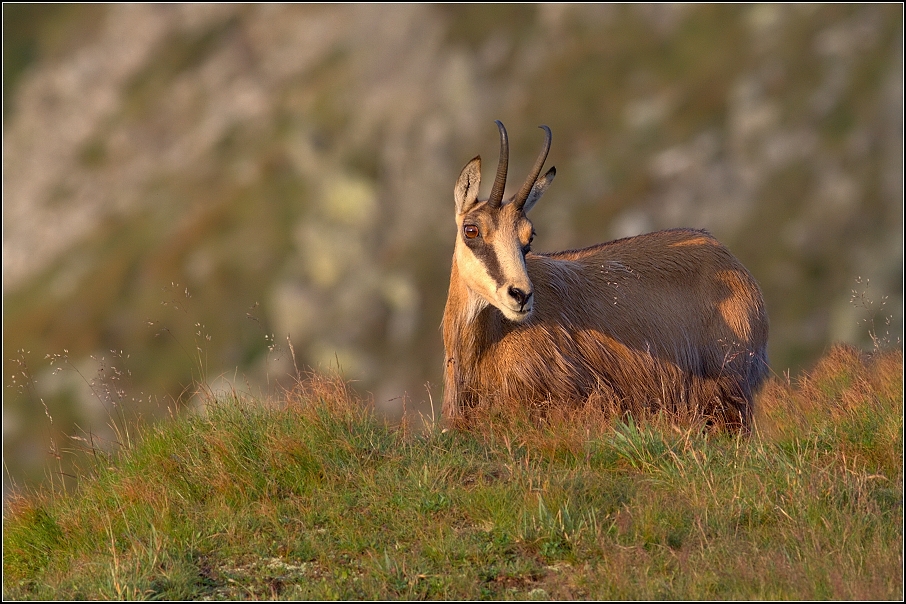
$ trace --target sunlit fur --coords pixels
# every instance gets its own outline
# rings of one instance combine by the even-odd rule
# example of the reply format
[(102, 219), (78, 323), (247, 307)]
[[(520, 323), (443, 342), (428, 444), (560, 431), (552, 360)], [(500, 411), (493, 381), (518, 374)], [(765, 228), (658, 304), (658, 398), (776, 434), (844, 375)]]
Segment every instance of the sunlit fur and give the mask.
[[(661, 410), (679, 417), (702, 417), (724, 426), (747, 428), (752, 415), (754, 396), (767, 374), (766, 350), (768, 326), (762, 294), (753, 277), (726, 248), (704, 230), (672, 229), (609, 242), (583, 249), (549, 254), (522, 253), (531, 224), (524, 213), (551, 182), (554, 170), (538, 180), (531, 204), (516, 213), (512, 201), (492, 208), (463, 191), (477, 192), (480, 160), (475, 159), (465, 167), (455, 190), (458, 232), (443, 323), (445, 354), (444, 418), (454, 422), (468, 419), (468, 409), (496, 400), (520, 404), (580, 404), (592, 399), (635, 414)], [(502, 286), (489, 277), (485, 266), (464, 242), (463, 222), (475, 219), (479, 213), (494, 251), (507, 258), (519, 257), (522, 262), (501, 262)], [(513, 318), (513, 303), (502, 294), (511, 283), (533, 290), (531, 311)]]

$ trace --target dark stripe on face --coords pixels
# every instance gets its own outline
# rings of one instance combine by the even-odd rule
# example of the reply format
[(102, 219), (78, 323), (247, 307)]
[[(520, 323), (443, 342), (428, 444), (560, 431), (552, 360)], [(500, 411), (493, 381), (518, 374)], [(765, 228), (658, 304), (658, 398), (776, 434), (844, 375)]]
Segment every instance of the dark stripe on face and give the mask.
[(476, 257), (486, 268), (489, 275), (495, 282), (498, 288), (503, 286), (504, 280), (501, 268), (497, 257), (493, 247), (486, 242), (482, 237), (478, 237), (471, 239), (463, 237), (463, 240)]

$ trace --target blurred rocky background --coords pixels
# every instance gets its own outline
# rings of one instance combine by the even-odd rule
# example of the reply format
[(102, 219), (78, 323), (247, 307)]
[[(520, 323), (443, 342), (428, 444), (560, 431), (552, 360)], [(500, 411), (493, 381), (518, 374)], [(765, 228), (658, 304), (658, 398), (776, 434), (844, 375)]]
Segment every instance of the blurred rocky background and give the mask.
[(835, 340), (872, 347), (872, 336), (900, 345), (903, 311), (903, 5), (301, 5), (3, 4), (3, 484), (35, 484), (69, 467), (65, 450), (129, 437), (111, 430), (110, 421), (154, 420), (196, 403), (198, 387), (265, 394), (291, 384), (295, 367), (339, 371), (391, 418), (441, 401), (441, 321), (454, 238), (452, 188), (462, 166), (479, 152), (486, 160), (484, 194), (488, 194), (498, 151), (497, 118), (510, 129), (513, 187), (523, 179), (544, 138), (538, 124), (551, 126), (557, 182), (533, 211), (537, 251), (553, 251), (668, 227), (708, 228), (734, 252), (762, 284), (771, 322), (770, 359), (778, 376), (807, 367)]

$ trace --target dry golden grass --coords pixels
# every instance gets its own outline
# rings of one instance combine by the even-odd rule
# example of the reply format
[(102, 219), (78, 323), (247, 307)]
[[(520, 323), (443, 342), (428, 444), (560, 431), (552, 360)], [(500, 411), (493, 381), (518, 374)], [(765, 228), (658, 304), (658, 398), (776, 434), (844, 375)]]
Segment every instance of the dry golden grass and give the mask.
[(856, 413), (870, 412), (873, 408), (899, 402), (902, 410), (903, 390), (903, 353), (901, 349), (875, 351), (869, 354), (850, 345), (836, 344), (822, 357), (814, 368), (795, 379), (771, 379), (758, 398), (757, 423), (760, 431), (767, 435), (777, 435), (814, 428), (815, 424), (833, 423)]

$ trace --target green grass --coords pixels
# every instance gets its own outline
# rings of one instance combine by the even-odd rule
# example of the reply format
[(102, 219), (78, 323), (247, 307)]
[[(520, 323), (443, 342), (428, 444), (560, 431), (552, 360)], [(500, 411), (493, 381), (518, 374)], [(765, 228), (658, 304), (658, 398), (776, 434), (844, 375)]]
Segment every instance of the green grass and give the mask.
[(756, 432), (748, 436), (709, 434), (652, 421), (641, 424), (604, 418), (589, 409), (537, 419), (520, 412), (493, 413), (470, 432), (385, 424), (340, 381), (312, 375), (281, 401), (259, 401), (237, 395), (209, 399), (204, 412), (144, 428), (137, 439), (114, 454), (98, 453), (73, 493), (47, 489), (12, 495), (4, 510), (4, 599), (578, 599), (900, 599), (903, 595), (903, 384), (901, 351), (868, 355), (837, 346), (809, 373), (790, 384), (775, 378), (763, 391)]

